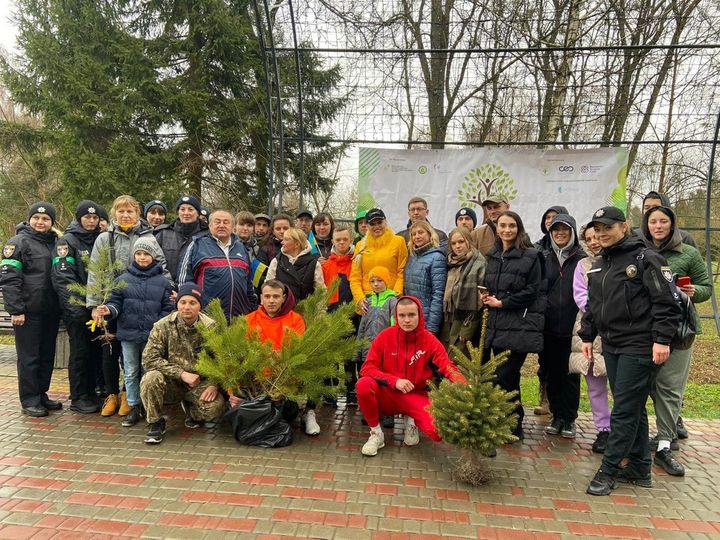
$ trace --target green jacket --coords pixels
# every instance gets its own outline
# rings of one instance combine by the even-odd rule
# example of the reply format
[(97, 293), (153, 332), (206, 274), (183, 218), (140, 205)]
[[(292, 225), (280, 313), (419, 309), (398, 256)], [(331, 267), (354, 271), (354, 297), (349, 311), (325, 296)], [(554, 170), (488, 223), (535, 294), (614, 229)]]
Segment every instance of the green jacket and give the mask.
[[(695, 294), (692, 299), (693, 305), (707, 301), (711, 296), (711, 288), (712, 286), (708, 277), (706, 263), (697, 249), (684, 243), (673, 248), (661, 251), (661, 253), (667, 260), (673, 274), (690, 277), (692, 283), (695, 287)], [(699, 330), (700, 326), (696, 310), (696, 321)]]

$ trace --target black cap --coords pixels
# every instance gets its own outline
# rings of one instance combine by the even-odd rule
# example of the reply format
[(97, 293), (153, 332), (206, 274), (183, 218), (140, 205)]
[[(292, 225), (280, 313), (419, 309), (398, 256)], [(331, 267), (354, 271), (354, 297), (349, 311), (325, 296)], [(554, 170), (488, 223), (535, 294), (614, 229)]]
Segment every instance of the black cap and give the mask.
[(596, 211), (587, 226), (592, 227), (596, 223), (601, 223), (607, 225), (612, 225), (616, 223), (620, 223), (627, 222), (624, 213), (616, 207), (612, 206), (607, 206)]
[(186, 282), (178, 288), (177, 296), (175, 301), (179, 301), (182, 297), (187, 295), (192, 296), (198, 300), (202, 307), (203, 303), (202, 290), (196, 283), (190, 282)]
[(28, 220), (35, 214), (44, 214), (48, 215), (53, 223), (55, 223), (56, 217), (56, 211), (55, 207), (51, 204), (47, 202), (43, 201), (39, 201), (34, 204), (29, 208), (28, 215)]
[(473, 208), (466, 207), (462, 207), (455, 215), (455, 220), (456, 224), (459, 217), (462, 216), (469, 216), (473, 223), (473, 227), (477, 226), (477, 215)]
[(101, 220), (110, 221), (109, 215), (107, 210), (101, 205), (97, 205), (97, 213)]
[(380, 219), (385, 220), (386, 216), (383, 210), (379, 208), (373, 208), (368, 210), (365, 217), (368, 223), (371, 223), (372, 221)]
[(155, 200), (148, 201), (145, 205), (143, 209), (143, 216), (147, 217), (147, 214), (152, 208), (157, 206), (161, 208), (164, 214), (167, 214), (167, 207), (164, 202), (158, 199), (153, 199)]
[(295, 217), (296, 220), (302, 216), (309, 216), (310, 219), (313, 219), (313, 214), (307, 209), (300, 209), (297, 213)]
[(100, 206), (93, 201), (89, 200), (83, 200), (77, 205), (75, 213), (75, 218), (79, 223), (83, 216), (88, 215), (100, 216)]

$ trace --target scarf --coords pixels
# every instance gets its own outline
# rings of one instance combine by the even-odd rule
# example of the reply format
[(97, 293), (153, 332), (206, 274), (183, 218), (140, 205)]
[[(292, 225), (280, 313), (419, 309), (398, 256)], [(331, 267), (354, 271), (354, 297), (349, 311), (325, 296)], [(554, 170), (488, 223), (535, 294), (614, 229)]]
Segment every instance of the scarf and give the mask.
[(448, 276), (443, 301), (444, 313), (451, 314), (456, 310), (471, 311), (478, 311), (481, 307), (478, 303), (478, 294), (477, 287), (483, 283), (486, 266), (486, 261), (483, 255), (474, 249), (459, 257), (452, 253), (448, 254)]

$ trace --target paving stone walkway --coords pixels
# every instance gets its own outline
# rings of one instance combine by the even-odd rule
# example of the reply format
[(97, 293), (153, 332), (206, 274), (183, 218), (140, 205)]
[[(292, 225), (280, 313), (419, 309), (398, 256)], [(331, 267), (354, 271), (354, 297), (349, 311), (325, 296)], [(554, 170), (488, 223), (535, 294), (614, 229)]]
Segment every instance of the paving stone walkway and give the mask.
[[(297, 429), (295, 444), (285, 449), (266, 449), (238, 446), (225, 425), (212, 430), (184, 428), (180, 409), (171, 407), (167, 439), (159, 446), (144, 445), (145, 424), (123, 429), (118, 417), (83, 416), (64, 410), (41, 420), (21, 416), (17, 399), (13, 347), (0, 346), (0, 491), (0, 539), (178, 538), (191, 539), (311, 537), (346, 539), (464, 538), (537, 539), (606, 537), (623, 538), (720, 538), (720, 457), (720, 422), (686, 421), (691, 437), (681, 443), (680, 459), (687, 466), (687, 477), (674, 479), (655, 467), (653, 489), (620, 486), (611, 497), (593, 498), (583, 492), (601, 460), (589, 450), (595, 435), (590, 416), (583, 414), (578, 420), (579, 436), (574, 442), (547, 436), (541, 431), (549, 418), (526, 416), (526, 441), (500, 448), (497, 458), (487, 461), (495, 480), (485, 487), (473, 488), (452, 481), (450, 473), (455, 453), (451, 447), (423, 438), (417, 448), (402, 447), (402, 425), (385, 432), (388, 443), (376, 458), (362, 458), (359, 449), (368, 436), (357, 408), (323, 408), (318, 416), (323, 433), (311, 439)], [(51, 398), (67, 399), (67, 371), (55, 370)]]

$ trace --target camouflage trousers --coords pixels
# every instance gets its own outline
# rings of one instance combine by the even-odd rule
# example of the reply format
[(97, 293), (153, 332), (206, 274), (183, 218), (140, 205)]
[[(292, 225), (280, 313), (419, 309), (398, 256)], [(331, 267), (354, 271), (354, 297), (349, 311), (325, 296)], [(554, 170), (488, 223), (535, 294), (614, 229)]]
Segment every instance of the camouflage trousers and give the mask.
[(200, 396), (211, 384), (206, 381), (201, 382), (196, 388), (190, 388), (182, 381), (168, 378), (158, 371), (153, 370), (145, 373), (142, 378), (140, 385), (141, 399), (147, 413), (147, 422), (152, 423), (157, 421), (161, 418), (163, 405), (167, 403), (177, 403), (185, 400), (190, 406), (189, 413), (193, 419), (200, 421), (218, 421), (226, 410), (225, 399), (220, 393), (213, 402), (205, 402), (200, 400)]

